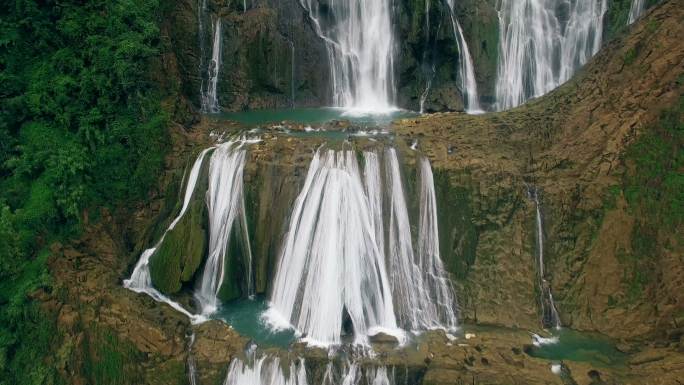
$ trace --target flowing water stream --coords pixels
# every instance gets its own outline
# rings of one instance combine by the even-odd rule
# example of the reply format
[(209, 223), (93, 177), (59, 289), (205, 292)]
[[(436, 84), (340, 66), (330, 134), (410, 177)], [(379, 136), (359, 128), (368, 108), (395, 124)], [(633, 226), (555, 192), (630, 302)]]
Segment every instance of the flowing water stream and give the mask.
[(538, 277), (541, 296), (540, 301), (542, 313), (542, 323), (544, 327), (550, 326), (560, 330), (561, 326), (561, 321), (554, 301), (549, 282), (546, 278), (544, 255), (545, 257), (544, 230), (544, 226), (539, 191), (535, 188), (528, 188), (528, 194), (535, 204), (536, 220), (535, 220), (537, 248), (537, 263), (539, 275)]

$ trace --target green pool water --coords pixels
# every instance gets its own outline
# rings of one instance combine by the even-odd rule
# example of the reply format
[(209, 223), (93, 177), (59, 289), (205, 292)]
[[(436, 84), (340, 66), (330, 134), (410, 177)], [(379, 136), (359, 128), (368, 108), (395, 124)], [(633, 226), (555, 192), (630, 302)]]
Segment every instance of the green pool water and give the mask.
[(268, 327), (261, 319), (262, 313), (267, 310), (268, 306), (267, 301), (262, 297), (257, 297), (253, 299), (243, 299), (232, 301), (222, 305), (220, 309), (214, 316), (214, 318), (221, 319), (230, 325), (239, 333), (243, 336), (253, 339), (256, 344), (262, 347), (274, 347), (287, 348), (291, 342), (295, 340), (295, 336), (292, 330), (276, 332), (271, 331)]
[(223, 120), (229, 120), (237, 122), (247, 127), (252, 127), (272, 123), (277, 123), (285, 121), (302, 124), (310, 124), (315, 125), (325, 123), (334, 120), (348, 120), (351, 122), (363, 127), (380, 126), (386, 126), (396, 119), (405, 118), (413, 116), (417, 116), (417, 113), (405, 110), (396, 110), (386, 113), (381, 114), (359, 113), (350, 112), (340, 108), (324, 107), (326, 108), (306, 108), (263, 110), (257, 110), (241, 112), (229, 112), (208, 115), (213, 118)]
[(628, 355), (617, 350), (611, 341), (602, 336), (589, 333), (583, 333), (567, 329), (562, 329), (558, 331), (554, 331), (554, 336), (558, 337), (558, 342), (554, 344), (549, 344), (533, 347), (526, 352), (534, 357), (557, 361), (564, 360), (583, 362), (588, 362), (595, 365), (607, 367), (612, 366), (621, 366), (625, 364)]

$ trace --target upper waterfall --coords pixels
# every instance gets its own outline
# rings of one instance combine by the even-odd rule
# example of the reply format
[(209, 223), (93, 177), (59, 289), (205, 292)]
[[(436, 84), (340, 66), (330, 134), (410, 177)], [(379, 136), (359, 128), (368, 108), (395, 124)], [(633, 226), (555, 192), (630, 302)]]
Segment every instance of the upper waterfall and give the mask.
[(496, 87), (497, 109), (503, 110), (515, 107), (534, 97), (543, 95), (565, 82), (599, 50), (602, 40), (604, 15), (607, 10), (607, 0), (577, 0), (569, 2), (562, 0), (502, 0), (499, 9), (500, 41), (499, 46), (499, 61)]
[(460, 24), (456, 18), (454, 7), (454, 0), (447, 0), (449, 8), (449, 14), (451, 19), (453, 32), (459, 51), (459, 76), (461, 84), (461, 93), (462, 93), (467, 112), (474, 113), (479, 113), (481, 110), (475, 77), (474, 67), (472, 58)]
[(645, 8), (645, 0), (632, 0), (632, 2), (629, 15), (628, 24), (632, 24), (633, 23), (640, 17), (643, 12)]
[(333, 101), (335, 106), (363, 112), (386, 112), (394, 110), (395, 89), (394, 78), (394, 40), (391, 22), (391, 1), (387, 0), (366, 1), (362, 0), (343, 0), (331, 2), (323, 8), (318, 0), (300, 0), (301, 4), (308, 12), (317, 33), (324, 41), (327, 49), (332, 83)]

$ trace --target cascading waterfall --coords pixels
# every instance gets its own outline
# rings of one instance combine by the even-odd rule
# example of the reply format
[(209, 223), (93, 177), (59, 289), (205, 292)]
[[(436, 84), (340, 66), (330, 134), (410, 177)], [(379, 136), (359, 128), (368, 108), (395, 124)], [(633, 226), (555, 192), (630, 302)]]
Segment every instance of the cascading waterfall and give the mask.
[(391, 148), (386, 151), (386, 166), (389, 192), (390, 208), (388, 252), (390, 278), (400, 326), (413, 331), (440, 328), (452, 329), (456, 327), (456, 319), (453, 309), (453, 296), (439, 258), (436, 210), (432, 172), (426, 159), (421, 160), (421, 213), (419, 245), (418, 252), (419, 256), (417, 265), (412, 242), (411, 226), (402, 182), (398, 158), (395, 150)]
[(277, 269), (271, 307), (265, 316), (269, 324), (292, 325), (312, 344), (340, 344), (345, 313), (350, 318), (355, 334), (355, 343), (365, 344), (372, 329), (396, 330), (397, 326), (392, 304), (392, 294), (389, 287), (383, 255), (377, 242), (370, 202), (365, 193), (354, 151), (319, 150), (312, 160), (304, 187), (296, 200), (283, 250)]
[(183, 217), (188, 208), (198, 180), (203, 161), (206, 155), (212, 148), (208, 148), (201, 152), (193, 165), (187, 179), (183, 205), (179, 214), (173, 221), (157, 243), (151, 248), (144, 251), (136, 265), (130, 278), (124, 281), (124, 287), (139, 293), (146, 293), (157, 301), (167, 303), (175, 309), (189, 317), (194, 322), (201, 322), (204, 318), (190, 313), (179, 304), (173, 301), (161, 293), (153, 287), (150, 273), (149, 262), (151, 257), (162, 243), (167, 233), (172, 230)]
[(190, 385), (197, 385), (197, 374), (196, 363), (194, 357), (191, 353), (195, 340), (195, 336), (194, 331), (190, 336), (188, 346), (188, 356), (187, 360), (188, 374), (188, 380)]
[(251, 290), (251, 250), (247, 233), (247, 227), (243, 188), (243, 173), (246, 155), (243, 141), (229, 141), (218, 146), (212, 155), (209, 167), (209, 187), (207, 193), (207, 204), (209, 215), (209, 252), (199, 284), (195, 291), (195, 297), (199, 303), (203, 316), (215, 312), (219, 304), (218, 295), (224, 279), (226, 257), (230, 238), (236, 222), (238, 231), (242, 237), (248, 259), (248, 291)]
[[(421, 192), (418, 246), (414, 252), (409, 216), (396, 151), (390, 148), (384, 152), (385, 181), (383, 185), (381, 153), (365, 150), (363, 179), (360, 174), (355, 151), (337, 151), (320, 149), (314, 156), (303, 188), (295, 204), (276, 274), (271, 306), (263, 318), (276, 328), (294, 327), (310, 343), (322, 345), (339, 344), (342, 340), (344, 319), (348, 317), (353, 329), (355, 344), (367, 344), (369, 336), (381, 331), (395, 335), (402, 342), (403, 335), (398, 327), (414, 331), (440, 328), (450, 330), (457, 327), (454, 294), (440, 259), (436, 202), (432, 172), (427, 158), (421, 160)], [(383, 187), (387, 188), (389, 232), (385, 233)]]
[(558, 329), (561, 328), (560, 318), (554, 301), (549, 283), (546, 279), (544, 259), (544, 252), (545, 254), (544, 243), (543, 220), (541, 209), (541, 205), (539, 197), (539, 191), (535, 188), (528, 188), (528, 194), (535, 204), (536, 214), (537, 255), (538, 259), (539, 282), (542, 299), (540, 300), (543, 316), (542, 324), (547, 325), (551, 325)]
[(470, 113), (477, 113), (482, 112), (480, 107), (476, 81), (475, 77), (473, 61), (460, 24), (456, 18), (454, 6), (454, 0), (446, 0), (448, 5), (450, 18), (451, 18), (453, 32), (459, 51), (459, 76), (461, 83), (461, 91), (464, 96), (464, 100), (466, 104), (466, 111)]
[(456, 303), (452, 286), (442, 262), (439, 249), (439, 236), (437, 210), (437, 202), (434, 184), (434, 177), (430, 163), (427, 158), (423, 157), (419, 160), (420, 170), (420, 201), (418, 251), (418, 265), (423, 275), (423, 282), (429, 297), (435, 304), (436, 314), (425, 314), (435, 328), (435, 320), (439, 321), (438, 327), (444, 326), (449, 329), (457, 328), (457, 320), (455, 308)]
[(516, 107), (531, 98), (543, 95), (565, 82), (599, 50), (602, 41), (603, 25), (603, 18), (607, 10), (607, 0), (502, 0), (498, 11), (500, 31), (498, 75), (496, 85), (497, 109), (502, 110)]
[[(431, 65), (431, 72), (427, 79), (425, 88), (420, 98), (419, 107), (419, 111), (422, 115), (425, 111), (425, 103), (429, 94), (436, 71), (434, 61)], [(430, 38), (430, 0), (425, 0), (425, 18), (426, 22), (425, 27), (425, 46), (428, 47)], [(423, 60), (425, 63), (427, 56), (427, 49), (423, 56)]]
[(301, 4), (308, 13), (318, 35), (325, 43), (327, 49), (331, 75), (334, 105), (340, 107), (363, 112), (386, 112), (396, 109), (393, 105), (395, 92), (394, 79), (394, 42), (391, 21), (391, 0), (341, 0), (328, 3), (322, 8), (318, 0), (300, 0)]
[(296, 361), (291, 362), (289, 368), (289, 374), (285, 373), (281, 366), (280, 359), (276, 357), (271, 358), (266, 356), (254, 360), (251, 366), (239, 359), (234, 359), (230, 364), (226, 378), (223, 385), (307, 385), (307, 376), (304, 359), (300, 359)]
[(640, 17), (643, 12), (645, 8), (645, 0), (632, 0), (629, 16), (628, 24), (632, 24), (633, 23)]
[(323, 378), (322, 385), (335, 385), (339, 384), (344, 385), (390, 385), (395, 383), (394, 377), (390, 374), (385, 366), (367, 368), (363, 368), (355, 362), (345, 363), (342, 367), (339, 374), (336, 373), (334, 364), (332, 362), (327, 365)]
[(222, 48), (222, 25), (220, 16), (216, 18), (214, 26), (212, 50), (212, 58), (207, 70), (207, 79), (208, 84), (206, 90), (201, 90), (202, 104), (202, 112), (209, 113), (216, 113), (220, 112), (220, 108), (217, 91), (221, 62)]

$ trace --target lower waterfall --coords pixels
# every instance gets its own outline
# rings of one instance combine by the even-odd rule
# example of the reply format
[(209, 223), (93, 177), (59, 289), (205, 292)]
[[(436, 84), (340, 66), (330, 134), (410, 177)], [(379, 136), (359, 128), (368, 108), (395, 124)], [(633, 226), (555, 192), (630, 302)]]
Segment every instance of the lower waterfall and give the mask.
[(155, 246), (144, 251), (136, 265), (130, 278), (124, 281), (124, 287), (139, 293), (146, 293), (157, 301), (164, 302), (168, 304), (178, 311), (188, 316), (194, 322), (200, 322), (203, 318), (190, 313), (180, 305), (161, 293), (153, 287), (150, 273), (149, 262), (152, 256), (163, 241), (166, 234), (175, 227), (182, 218), (187, 210), (196, 186), (205, 155), (214, 148), (208, 148), (201, 152), (193, 165), (187, 179), (183, 205), (179, 214), (170, 225)]
[[(312, 160), (303, 189), (296, 200), (276, 273), (270, 308), (264, 315), (265, 320), (276, 328), (294, 327), (307, 343), (324, 346), (341, 344), (345, 329), (345, 318), (350, 322), (355, 344), (367, 344), (370, 336), (382, 332), (394, 335), (400, 342), (404, 339), (402, 330), (418, 331), (440, 328), (450, 330), (456, 328), (455, 299), (439, 255), (435, 196), (431, 167), (426, 159), (421, 160), (421, 187), (418, 247), (414, 248), (407, 205), (396, 151), (391, 148), (384, 152), (364, 151), (364, 174), (362, 179), (355, 151), (319, 150)], [(384, 204), (389, 208), (388, 219), (383, 214)], [(382, 173), (382, 155), (384, 155), (384, 181)]]
[[(226, 258), (231, 235), (236, 234), (241, 244), (246, 262), (246, 283), (248, 296), (254, 294), (253, 274), (251, 270), (251, 248), (249, 242), (243, 192), (243, 172), (246, 154), (246, 146), (259, 141), (242, 138), (224, 143), (203, 150), (196, 159), (187, 178), (183, 205), (180, 212), (154, 246), (144, 251), (137, 263), (130, 278), (124, 281), (124, 287), (139, 293), (146, 293), (156, 300), (168, 304), (178, 311), (189, 317), (193, 323), (203, 322), (216, 310), (219, 304), (218, 296), (224, 279)], [(209, 185), (206, 194), (207, 206), (209, 214), (209, 254), (194, 294), (200, 306), (200, 314), (193, 314), (182, 306), (154, 288), (150, 271), (150, 260), (163, 243), (167, 233), (175, 228), (187, 211), (196, 189), (205, 156), (212, 151), (209, 168)]]
[(542, 323), (545, 328), (548, 324), (560, 330), (561, 324), (560, 319), (553, 297), (549, 283), (546, 279), (544, 259), (545, 254), (544, 243), (543, 220), (538, 190), (535, 188), (529, 188), (528, 193), (535, 205), (536, 213), (536, 232), (538, 265), (539, 277), (538, 276), (541, 295), (540, 301), (542, 313)]
[(305, 359), (292, 360), (289, 364), (283, 364), (280, 358), (266, 355), (259, 358), (251, 358), (251, 365), (237, 358), (231, 362), (223, 385), (311, 385), (392, 385), (396, 383), (394, 373), (385, 366), (369, 367), (363, 367), (356, 362), (345, 362), (337, 365), (331, 361), (326, 366), (321, 378), (316, 379), (307, 371)]
[(224, 279), (225, 269), (225, 261), (230, 239), (235, 224), (244, 245), (248, 260), (247, 267), (248, 290), (251, 295), (251, 249), (247, 232), (247, 226), (243, 190), (243, 175), (246, 153), (243, 141), (231, 141), (218, 146), (211, 158), (209, 169), (209, 187), (207, 193), (207, 204), (209, 215), (209, 252), (199, 284), (195, 291), (195, 297), (199, 302), (202, 314), (207, 315), (215, 312), (219, 304), (218, 295)]
[(307, 376), (304, 359), (300, 359), (295, 362), (290, 362), (288, 374), (281, 367), (280, 359), (276, 357), (270, 359), (267, 355), (254, 360), (253, 364), (249, 365), (239, 359), (234, 359), (231, 363), (225, 380), (223, 385), (307, 385)]
[(365, 344), (372, 327), (393, 330), (397, 328), (383, 255), (377, 243), (369, 199), (366, 195), (354, 151), (319, 150), (312, 160), (304, 186), (295, 203), (287, 236), (278, 266), (273, 291), (272, 306), (265, 316), (271, 324), (292, 325), (312, 344), (340, 344), (345, 313), (351, 318), (357, 343)]

